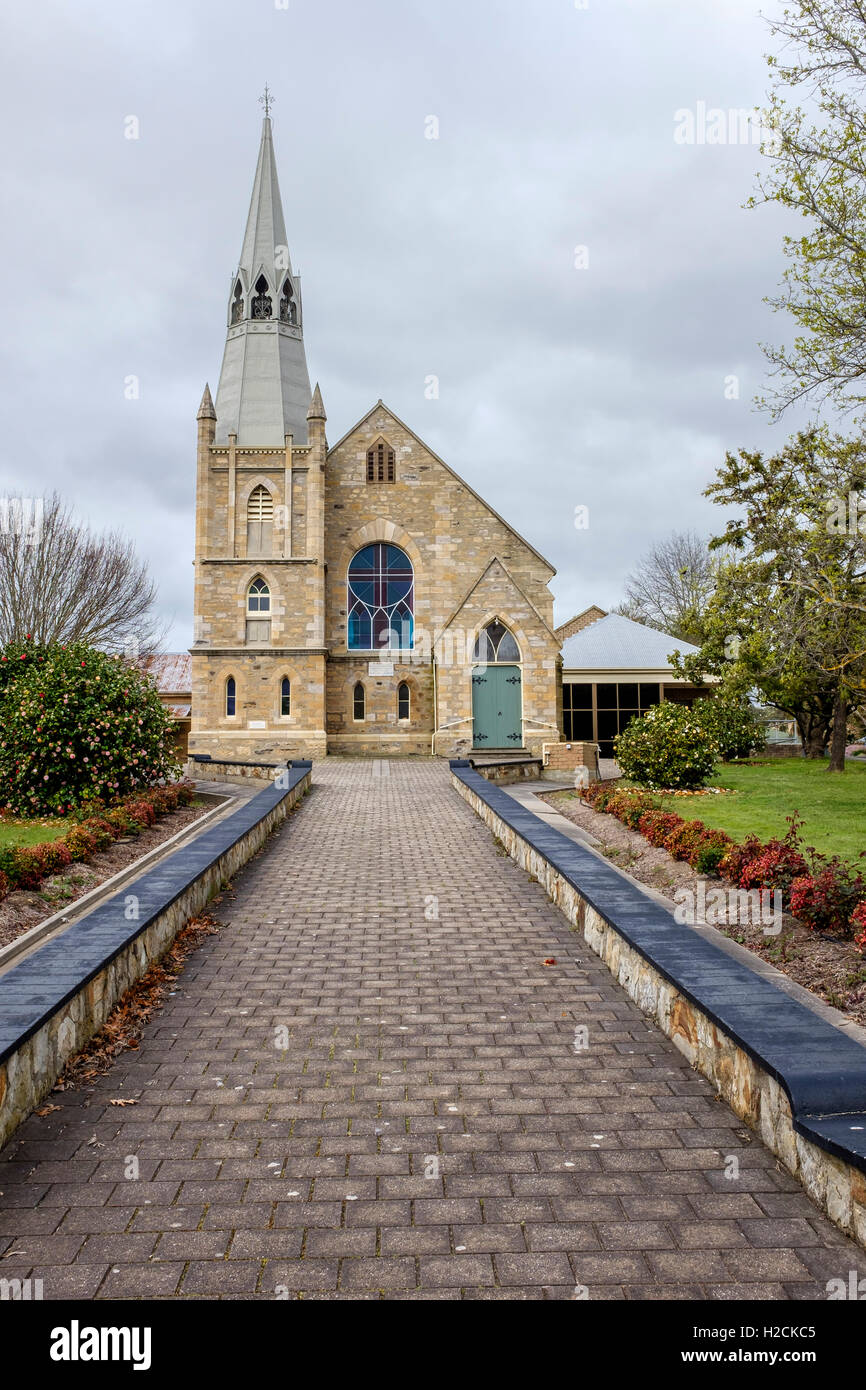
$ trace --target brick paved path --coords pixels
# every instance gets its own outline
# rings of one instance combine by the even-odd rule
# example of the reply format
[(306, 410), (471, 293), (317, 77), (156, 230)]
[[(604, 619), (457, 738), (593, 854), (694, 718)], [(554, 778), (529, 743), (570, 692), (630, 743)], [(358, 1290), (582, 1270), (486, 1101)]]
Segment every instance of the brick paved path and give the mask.
[[(230, 924), (191, 958), (174, 998), (148, 1028), (139, 1052), (127, 1053), (93, 1090), (59, 1095), (60, 1112), (27, 1121), (0, 1160), (0, 1277), (41, 1276), (46, 1297), (267, 1297), (573, 1298), (578, 1284), (598, 1298), (825, 1298), (827, 1279), (866, 1274), (866, 1256), (824, 1220), (797, 1185), (632, 1004), (534, 883), (499, 850), (489, 832), (450, 788), (443, 764), (329, 761), (314, 768), (315, 791), (237, 882), (220, 915)], [(577, 1024), (589, 1025), (588, 1050), (572, 1048)], [(739, 1160), (739, 1178), (725, 1177), (728, 1155)], [(126, 1109), (108, 1104), (119, 1096), (139, 1101)]]

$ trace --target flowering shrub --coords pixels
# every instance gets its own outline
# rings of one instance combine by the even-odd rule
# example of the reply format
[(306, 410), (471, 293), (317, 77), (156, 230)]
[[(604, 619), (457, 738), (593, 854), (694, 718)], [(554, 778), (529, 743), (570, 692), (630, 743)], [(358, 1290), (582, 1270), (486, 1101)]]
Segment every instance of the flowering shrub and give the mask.
[(757, 717), (754, 708), (746, 698), (718, 695), (697, 700), (691, 708), (692, 714), (716, 746), (722, 760), (727, 761), (737, 758), (746, 758), (765, 747), (766, 737), (764, 729)]
[(128, 793), (177, 776), (179, 768), (172, 745), (173, 719), (161, 703), (152, 680), (124, 659), (81, 644), (40, 646), (29, 641), (9, 643), (0, 653), (0, 795), (7, 810), (19, 815), (63, 814), (95, 798), (111, 803)]
[(855, 907), (851, 917), (851, 925), (852, 929), (855, 933), (854, 941), (862, 949), (866, 949), (866, 898)]
[(718, 746), (688, 707), (668, 702), (653, 707), (639, 718), (631, 720), (624, 731), (616, 736), (614, 743), (616, 757), (624, 776), (649, 788), (691, 788), (703, 786), (711, 775), (718, 757)]
[(73, 862), (83, 860), (100, 848), (104, 848), (122, 836), (137, 834), (147, 825), (153, 824), (157, 818), (191, 802), (195, 793), (191, 783), (185, 782), (156, 789), (87, 819), (74, 823), (62, 838), (30, 846), (0, 846), (0, 902), (12, 888), (36, 889), (46, 877), (61, 872)]

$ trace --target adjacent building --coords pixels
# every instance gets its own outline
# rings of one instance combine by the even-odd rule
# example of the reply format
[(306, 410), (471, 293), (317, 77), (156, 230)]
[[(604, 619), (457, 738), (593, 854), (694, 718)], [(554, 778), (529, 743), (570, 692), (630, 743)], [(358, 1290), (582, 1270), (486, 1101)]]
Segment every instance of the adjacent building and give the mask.
[(688, 704), (708, 690), (677, 677), (668, 660), (676, 649), (684, 656), (697, 651), (695, 647), (661, 631), (593, 606), (556, 629), (562, 636), (562, 675), (563, 733), (567, 742), (590, 741), (598, 744), (601, 758), (613, 758), (613, 738), (624, 729), (630, 719), (664, 700)]

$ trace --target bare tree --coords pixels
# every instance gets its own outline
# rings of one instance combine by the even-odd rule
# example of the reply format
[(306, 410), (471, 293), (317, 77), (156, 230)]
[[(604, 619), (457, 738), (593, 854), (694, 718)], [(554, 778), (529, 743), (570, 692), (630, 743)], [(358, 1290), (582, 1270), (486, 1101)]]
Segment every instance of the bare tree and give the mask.
[(155, 616), (156, 589), (130, 540), (116, 531), (96, 534), (75, 519), (70, 507), (56, 493), (37, 500), (16, 495), (0, 498), (0, 644), (28, 636), (40, 643), (81, 641), (108, 651), (125, 652), (132, 657), (145, 656), (156, 649), (164, 636), (165, 627)]
[(700, 641), (700, 617), (713, 590), (715, 582), (716, 560), (710, 555), (706, 542), (695, 532), (674, 532), (646, 553), (626, 580), (624, 601), (615, 607), (615, 611), (634, 620), (664, 631), (684, 641)]

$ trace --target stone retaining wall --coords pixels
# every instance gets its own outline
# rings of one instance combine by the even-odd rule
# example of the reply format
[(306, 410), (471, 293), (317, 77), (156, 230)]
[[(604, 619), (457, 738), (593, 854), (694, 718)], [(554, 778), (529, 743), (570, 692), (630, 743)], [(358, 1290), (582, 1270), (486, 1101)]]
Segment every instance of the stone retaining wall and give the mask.
[[(753, 1128), (836, 1225), (866, 1247), (866, 1117), (865, 1106), (866, 1051), (816, 1015), (812, 1031), (799, 1015), (808, 1011), (764, 981), (764, 1007), (778, 1011), (774, 1023), (784, 1037), (788, 1016), (792, 1038), (789, 1073), (761, 1064), (754, 1048), (727, 1033), (712, 1016), (695, 1002), (693, 984), (687, 993), (645, 953), (634, 948), (601, 909), (596, 885), (594, 905), (569, 874), (556, 867), (547, 853), (510, 825), (469, 772), (466, 763), (452, 765), (452, 784), (500, 840), (514, 860), (541, 883), (552, 900), (605, 963), (624, 990), (673, 1042), (694, 1068), (710, 1080), (737, 1115)], [(540, 826), (540, 839), (569, 841), (524, 810), (521, 819)], [(795, 1110), (790, 1099), (793, 1089), (800, 1095), (816, 1095), (813, 1104)], [(705, 956), (708, 942), (695, 936), (701, 947)], [(492, 789), (491, 800), (507, 795)], [(618, 915), (611, 893), (611, 917)], [(859, 1073), (857, 1052), (864, 1054)], [(629, 911), (635, 902), (619, 903)], [(767, 988), (778, 998), (767, 1000)]]
[[(309, 764), (290, 770), (287, 788), (266, 788), (237, 811), (178, 850), (0, 976), (0, 1147), (50, 1090), (66, 1064), (102, 1026), (122, 996), (170, 946), (178, 932), (262, 846), (270, 834), (309, 789), (311, 776)], [(128, 920), (131, 909), (139, 916)]]

